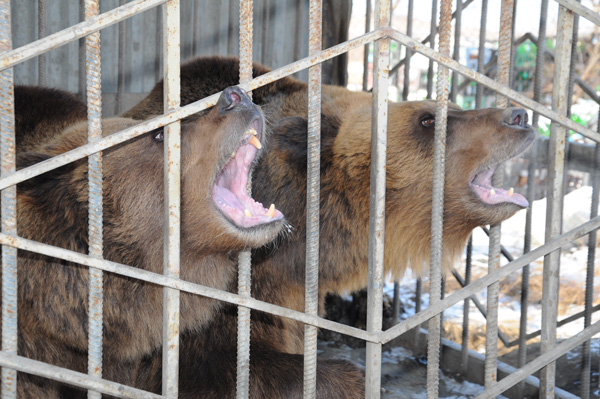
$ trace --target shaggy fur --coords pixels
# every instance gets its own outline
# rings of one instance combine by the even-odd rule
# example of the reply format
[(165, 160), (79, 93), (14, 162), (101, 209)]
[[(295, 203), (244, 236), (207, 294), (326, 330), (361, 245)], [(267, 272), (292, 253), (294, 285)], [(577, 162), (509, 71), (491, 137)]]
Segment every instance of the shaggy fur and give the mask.
[[(231, 108), (224, 95), (210, 112), (189, 119), (182, 125), (181, 220), (181, 279), (225, 290), (235, 276), (237, 252), (245, 248), (262, 245), (270, 241), (278, 234), (284, 222), (276, 221), (248, 230), (235, 227), (214, 205), (212, 192), (215, 179), (232, 152), (237, 149), (249, 124), (262, 116), (261, 111), (246, 97)], [(163, 166), (164, 148), (158, 130), (103, 152), (104, 200), (103, 204), (104, 258), (109, 260), (159, 273), (163, 271)], [(88, 296), (88, 268), (60, 260), (19, 250), (18, 299), (19, 355), (83, 372), (87, 371)], [(144, 373), (142, 359), (160, 352), (162, 340), (163, 287), (108, 273), (104, 273), (103, 378), (131, 385)], [(88, 253), (88, 202), (87, 163), (85, 159), (18, 184), (18, 234), (22, 237), (82, 253)], [(54, 131), (43, 133), (55, 121), (77, 121), (86, 107), (63, 108), (64, 104), (78, 100), (47, 89), (17, 88), (17, 98), (34, 101), (47, 101), (49, 117), (23, 114), (36, 107), (17, 107), (19, 145), (18, 168), (24, 168), (87, 143), (87, 123), (77, 123), (53, 137)], [(220, 302), (203, 297), (181, 293), (180, 329), (183, 333), (201, 330), (215, 316)], [(57, 383), (25, 374), (18, 374), (18, 395), (20, 399), (74, 397), (76, 392)], [(133, 119), (116, 118), (103, 121), (103, 134), (107, 135), (139, 123)], [(64, 120), (59, 117), (61, 112), (67, 113)], [(52, 102), (57, 95), (62, 101)]]
[[(319, 291), (321, 310), (325, 293), (351, 291), (367, 285), (369, 193), (372, 98), (370, 94), (353, 92), (335, 86), (322, 86), (321, 185)], [(293, 229), (284, 238), (253, 253), (253, 297), (300, 311), (304, 309), (305, 234), (307, 103), (307, 85), (290, 78), (285, 78), (253, 91), (253, 101), (261, 105), (272, 128), (272, 146), (253, 174), (253, 188), (255, 195), (262, 200), (271, 199), (284, 212)], [(434, 123), (427, 127), (422, 122), (435, 117), (435, 102), (389, 103), (386, 200), (385, 270), (400, 277), (409, 266), (419, 274), (427, 268), (430, 250), (431, 203)], [(508, 159), (524, 149), (533, 139), (532, 129), (512, 127), (511, 115), (514, 110), (489, 109), (466, 111), (452, 105), (448, 113), (444, 222), (444, 265), (448, 270), (460, 254), (472, 230), (479, 225), (500, 223), (521, 208), (514, 204), (485, 205), (475, 196), (468, 184), (477, 172)], [(235, 58), (210, 57), (196, 59), (182, 66), (182, 104), (187, 104), (211, 94), (237, 81), (238, 62)], [(255, 312), (251, 342), (288, 353), (302, 353), (304, 327), (299, 323)], [(234, 320), (227, 320), (233, 313), (222, 309), (223, 316), (213, 321), (218, 335), (207, 340), (206, 348), (224, 345), (233, 348), (235, 327)], [(158, 83), (147, 98), (124, 115), (144, 119), (161, 113), (162, 83)], [(266, 73), (268, 69), (255, 64), (254, 77)], [(228, 345), (223, 331), (232, 332)]]

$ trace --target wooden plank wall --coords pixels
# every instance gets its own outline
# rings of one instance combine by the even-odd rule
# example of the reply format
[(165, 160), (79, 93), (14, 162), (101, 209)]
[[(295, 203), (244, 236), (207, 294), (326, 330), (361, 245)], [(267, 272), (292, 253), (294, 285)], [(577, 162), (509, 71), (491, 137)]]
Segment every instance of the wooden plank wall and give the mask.
[[(254, 0), (254, 59), (275, 69), (308, 55), (308, 10), (309, 0)], [(239, 55), (238, 33), (239, 29), (239, 0), (181, 0), (181, 56), (184, 61), (199, 55)], [(126, 21), (124, 62), (125, 92), (130, 98), (141, 98), (141, 94), (149, 92), (162, 74), (161, 22), (162, 8), (156, 8), (134, 17)], [(79, 82), (79, 42), (74, 42), (47, 53), (47, 86), (78, 92)], [(38, 4), (36, 0), (11, 0), (13, 43), (15, 48), (38, 39)], [(102, 91), (108, 94), (117, 93), (118, 71), (118, 46), (119, 24), (101, 30), (102, 78)], [(51, 34), (78, 23), (81, 0), (47, 0), (47, 34)], [(15, 84), (38, 85), (38, 60), (35, 58), (15, 67)], [(118, 7), (124, 0), (101, 0), (100, 5), (102, 12)], [(306, 81), (307, 72), (303, 71), (297, 77)]]

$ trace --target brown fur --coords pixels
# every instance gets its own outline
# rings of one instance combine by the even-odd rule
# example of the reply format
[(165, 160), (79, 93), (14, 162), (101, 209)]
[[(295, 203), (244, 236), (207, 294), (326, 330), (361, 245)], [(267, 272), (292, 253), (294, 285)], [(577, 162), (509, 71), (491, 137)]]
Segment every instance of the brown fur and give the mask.
[[(236, 228), (215, 208), (212, 197), (212, 187), (217, 174), (240, 142), (248, 125), (261, 111), (248, 100), (229, 111), (218, 105), (209, 112), (189, 119), (182, 125), (181, 279), (221, 289), (227, 288), (235, 273), (237, 251), (266, 243), (277, 235), (282, 225), (279, 221), (249, 230)], [(104, 199), (103, 207), (104, 255), (106, 259), (159, 273), (163, 271), (163, 143), (156, 140), (154, 132), (105, 151), (103, 157)], [(88, 268), (67, 262), (19, 250), (18, 311), (20, 355), (83, 372), (87, 371), (88, 289)], [(104, 273), (103, 360), (104, 378), (131, 385), (142, 371), (142, 359), (160, 350), (162, 339), (163, 287), (111, 274)], [(83, 159), (18, 185), (18, 234), (23, 237), (82, 253), (88, 252), (87, 225), (88, 195), (87, 162)], [(44, 143), (20, 145), (36, 151), (22, 152), (17, 159), (19, 168), (39, 162), (87, 143), (87, 126), (86, 122), (75, 124)], [(181, 332), (199, 331), (214, 315), (220, 303), (207, 298), (181, 293)], [(18, 380), (18, 398), (48, 398), (71, 397), (74, 393), (56, 383), (20, 373)], [(103, 121), (103, 135), (109, 134), (137, 124), (136, 120), (117, 118)], [(19, 114), (24, 123), (17, 126), (49, 126), (52, 120), (27, 121), (27, 115)]]
[[(351, 92), (340, 87), (322, 86), (321, 220), (319, 292), (322, 306), (326, 292), (351, 291), (365, 286), (367, 281), (371, 113), (371, 94)], [(306, 143), (307, 88), (305, 84), (286, 78), (253, 91), (253, 100), (262, 106), (273, 131), (271, 149), (255, 171), (253, 181), (255, 195), (262, 200), (269, 198), (284, 212), (294, 230), (285, 238), (254, 253), (252, 293), (256, 298), (298, 310), (304, 310)], [(431, 216), (433, 140), (434, 128), (424, 128), (420, 123), (425, 116), (435, 116), (435, 104), (431, 102), (389, 103), (386, 207), (385, 270), (399, 277), (409, 267), (421, 274), (428, 264)], [(462, 250), (471, 231), (477, 226), (497, 223), (511, 216), (520, 208), (514, 204), (483, 205), (471, 191), (467, 184), (476, 171), (509, 158), (532, 136), (530, 131), (517, 130), (505, 125), (506, 113), (497, 109), (466, 111), (454, 106), (449, 108), (446, 165), (444, 229), (444, 266), (449, 269)], [(234, 58), (197, 58), (182, 67), (182, 104), (187, 104), (211, 94), (236, 81), (238, 64)], [(298, 323), (266, 315), (257, 317), (252, 336), (254, 342), (286, 352), (301, 353), (303, 342), (303, 327)], [(125, 115), (144, 119), (161, 113), (162, 86), (160, 82), (149, 96)], [(236, 330), (231, 321), (219, 327), (220, 335), (215, 341), (224, 342), (222, 331)], [(254, 65), (254, 77), (266, 73), (266, 67)]]

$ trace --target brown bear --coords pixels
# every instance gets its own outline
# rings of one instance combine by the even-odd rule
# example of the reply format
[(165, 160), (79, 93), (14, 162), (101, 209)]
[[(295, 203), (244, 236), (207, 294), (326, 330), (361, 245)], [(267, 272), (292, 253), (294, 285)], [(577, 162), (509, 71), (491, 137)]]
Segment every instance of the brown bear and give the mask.
[[(266, 140), (264, 115), (241, 89), (233, 87), (224, 90), (215, 107), (182, 123), (181, 150), (181, 279), (225, 290), (236, 275), (236, 253), (242, 249), (264, 245), (278, 235), (284, 223), (282, 212), (276, 209), (266, 209), (247, 194), (246, 185), (250, 172), (263, 151), (258, 149)], [(103, 151), (103, 201), (104, 257), (109, 260), (159, 273), (163, 271), (163, 157), (163, 128)], [(88, 290), (88, 268), (62, 260), (18, 250), (18, 355), (83, 372), (87, 372)], [(137, 380), (144, 358), (161, 352), (163, 289), (159, 286), (104, 272), (103, 362), (104, 378), (131, 385)], [(84, 159), (18, 184), (18, 236), (82, 253), (88, 253), (88, 202), (87, 161)], [(19, 152), (17, 159), (18, 168), (23, 168), (85, 144), (87, 140), (87, 122), (76, 123), (61, 132), (55, 123), (77, 122), (86, 111), (76, 98), (44, 89), (16, 88), (16, 121)], [(202, 330), (217, 311), (220, 302), (203, 297), (181, 293), (181, 332)], [(19, 372), (18, 398), (68, 398), (76, 396), (77, 391), (52, 381)], [(132, 119), (116, 118), (103, 121), (103, 134), (107, 135), (139, 123)], [(47, 114), (35, 114), (36, 107), (45, 104), (49, 106)], [(55, 103), (53, 95), (63, 99)], [(38, 104), (27, 104), (27, 99)]]
[[(321, 175), (319, 293), (321, 309), (326, 292), (347, 292), (367, 285), (371, 111), (372, 95), (323, 85), (321, 124)], [(272, 132), (271, 147), (253, 173), (253, 193), (260, 200), (274, 200), (292, 226), (290, 233), (280, 236), (275, 243), (253, 251), (252, 295), (258, 299), (301, 311), (304, 307), (305, 229), (307, 122), (307, 85), (291, 78), (285, 78), (253, 91), (253, 101), (262, 106)], [(448, 269), (460, 254), (471, 231), (477, 226), (499, 223), (527, 205), (526, 199), (512, 190), (491, 187), (491, 175), (500, 164), (524, 151), (535, 138), (523, 109), (517, 108), (464, 111), (452, 105), (448, 113), (448, 125), (444, 227), (444, 264)], [(435, 102), (389, 103), (386, 207), (385, 270), (399, 277), (409, 266), (420, 273), (428, 261), (430, 250), (431, 200)], [(219, 375), (219, 386), (235, 386), (233, 368), (236, 342), (236, 307), (224, 306), (204, 334), (186, 334), (182, 340), (187, 356), (182, 361), (182, 381), (203, 386), (197, 390), (207, 390), (206, 382)], [(292, 373), (302, 373), (303, 327), (300, 323), (259, 312), (252, 312), (251, 354), (251, 374), (267, 374), (279, 368), (287, 368)], [(239, 60), (229, 57), (204, 57), (185, 63), (181, 68), (182, 106), (198, 100), (238, 81)], [(146, 99), (123, 115), (144, 120), (162, 113), (162, 84), (160, 81)], [(289, 362), (278, 365), (275, 356), (267, 366), (261, 354), (268, 350), (289, 353)], [(322, 397), (363, 397), (352, 385), (342, 391), (325, 393)], [(320, 363), (319, 372), (336, 379), (336, 368)], [(254, 77), (269, 72), (267, 68), (254, 64)]]

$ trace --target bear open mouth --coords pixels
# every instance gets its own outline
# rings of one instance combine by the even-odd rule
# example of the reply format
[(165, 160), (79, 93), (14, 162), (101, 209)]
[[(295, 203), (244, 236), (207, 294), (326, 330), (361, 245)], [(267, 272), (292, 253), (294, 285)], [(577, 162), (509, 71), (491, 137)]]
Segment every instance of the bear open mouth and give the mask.
[(242, 137), (240, 145), (227, 162), (217, 177), (213, 189), (213, 198), (217, 206), (226, 217), (238, 227), (243, 228), (250, 228), (266, 224), (283, 219), (283, 214), (272, 204), (268, 209), (248, 195), (247, 187), (249, 176), (258, 151), (262, 146), (260, 142), (262, 122), (256, 118), (249, 126)]
[[(513, 187), (507, 190), (501, 188), (493, 187), (491, 182), (493, 174), (498, 166), (507, 160), (487, 168), (480, 172), (476, 173), (469, 183), (473, 191), (484, 204), (491, 205), (510, 203), (514, 204), (523, 208), (527, 208), (529, 204), (528, 200), (522, 195), (515, 192)], [(509, 159), (513, 158), (525, 151), (530, 145), (534, 141), (535, 135), (531, 134), (512, 156)]]

